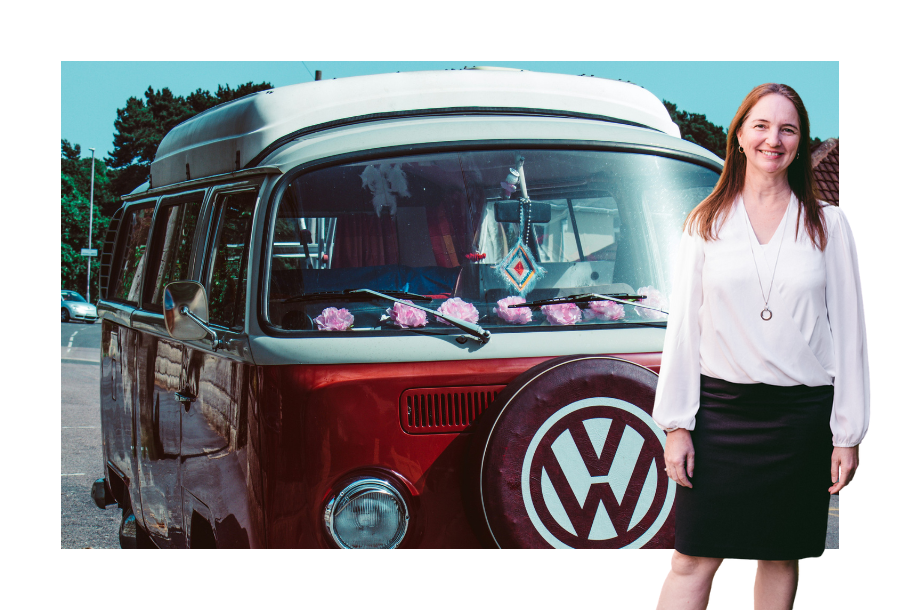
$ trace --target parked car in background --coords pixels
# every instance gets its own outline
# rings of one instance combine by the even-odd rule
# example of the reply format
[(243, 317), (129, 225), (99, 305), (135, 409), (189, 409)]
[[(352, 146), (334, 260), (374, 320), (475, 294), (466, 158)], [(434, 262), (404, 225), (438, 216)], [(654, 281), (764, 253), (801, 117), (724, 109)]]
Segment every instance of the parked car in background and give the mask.
[(64, 323), (77, 320), (92, 323), (97, 320), (98, 316), (96, 307), (85, 300), (79, 293), (68, 290), (61, 290), (61, 322)]
[(100, 387), (104, 475), (91, 489), (96, 505), (122, 508), (122, 546), (366, 548), (426, 547), (579, 548), (665, 548), (673, 545), (675, 484), (664, 474), (664, 434), (650, 419), (666, 325), (666, 307), (684, 218), (715, 186), (723, 162), (705, 149), (683, 140), (662, 103), (645, 89), (619, 81), (523, 71), (459, 70), (378, 75), (311, 82), (259, 92), (208, 110), (169, 131), (158, 148), (148, 183), (129, 194), (111, 220), (100, 260), (102, 329)]

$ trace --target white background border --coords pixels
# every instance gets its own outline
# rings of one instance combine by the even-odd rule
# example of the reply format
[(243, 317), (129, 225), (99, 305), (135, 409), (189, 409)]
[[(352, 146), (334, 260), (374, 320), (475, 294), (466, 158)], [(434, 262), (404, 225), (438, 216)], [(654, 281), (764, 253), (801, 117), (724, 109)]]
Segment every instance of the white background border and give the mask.
[[(895, 388), (898, 345), (898, 227), (896, 131), (896, 20), (874, 5), (782, 1), (775, 4), (649, 1), (636, 4), (515, 2), (373, 3), (219, 3), (212, 14), (206, 4), (163, 1), (130, 5), (102, 0), (94, 4), (42, 5), (13, 4), (3, 12), (9, 31), (3, 41), (5, 141), (0, 153), (8, 188), (4, 202), (14, 221), (1, 224), (6, 264), (4, 318), (15, 326), (6, 337), (6, 351), (19, 365), (7, 364), (6, 431), (1, 455), (7, 472), (5, 556), (15, 566), (7, 571), (6, 599), (71, 601), (73, 594), (93, 603), (123, 603), (135, 608), (194, 603), (258, 606), (278, 602), (295, 606), (341, 600), (385, 607), (423, 601), (432, 609), (466, 606), (538, 608), (586, 604), (606, 607), (653, 608), (670, 559), (669, 551), (580, 551), (550, 556), (551, 551), (503, 551), (502, 558), (488, 551), (414, 551), (386, 555), (301, 552), (167, 554), (165, 558), (110, 552), (60, 551), (57, 531), (58, 403), (54, 325), (37, 331), (32, 324), (56, 320), (51, 298), (57, 289), (58, 252), (51, 242), (57, 224), (60, 60), (143, 59), (249, 60), (458, 59), (462, 64), (497, 60), (839, 60), (842, 150), (841, 201), (857, 240), (868, 324), (872, 383), (872, 427), (862, 447), (860, 472), (841, 497), (840, 549), (802, 562), (797, 608), (845, 607), (881, 608), (896, 579), (898, 491), (893, 446), (900, 419)], [(751, 609), (754, 561), (726, 561), (714, 583), (710, 609)], [(51, 230), (45, 253), (32, 232), (21, 232), (23, 216)], [(358, 593), (347, 599), (348, 584)]]

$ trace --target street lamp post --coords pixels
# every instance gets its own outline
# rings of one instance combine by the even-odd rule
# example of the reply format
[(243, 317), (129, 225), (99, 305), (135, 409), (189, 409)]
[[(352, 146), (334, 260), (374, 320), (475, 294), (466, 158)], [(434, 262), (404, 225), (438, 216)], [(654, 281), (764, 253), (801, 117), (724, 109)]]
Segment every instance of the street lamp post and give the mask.
[[(88, 249), (91, 250), (92, 240), (92, 225), (93, 203), (94, 181), (94, 165), (95, 149), (90, 147), (92, 154), (90, 198), (89, 226), (88, 237)], [(88, 303), (91, 303), (90, 292), (90, 288), (91, 266), (92, 258), (89, 253), (87, 257), (87, 291), (86, 289)]]

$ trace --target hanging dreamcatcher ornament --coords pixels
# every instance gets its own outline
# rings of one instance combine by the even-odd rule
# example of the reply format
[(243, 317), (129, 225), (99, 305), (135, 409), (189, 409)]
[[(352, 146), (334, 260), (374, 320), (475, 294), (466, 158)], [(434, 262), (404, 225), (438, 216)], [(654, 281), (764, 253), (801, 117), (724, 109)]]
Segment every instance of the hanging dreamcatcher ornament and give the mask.
[(523, 196), (519, 200), (519, 211), (520, 215), (519, 224), (520, 229), (518, 238), (509, 251), (494, 267), (505, 283), (522, 295), (527, 294), (547, 272), (537, 264), (528, 246), (531, 229), (531, 200), (528, 198), (523, 167), (524, 157), (520, 155), (517, 159), (517, 169), (511, 169), (506, 181), (500, 185), (507, 191), (507, 185), (514, 187), (518, 184)]

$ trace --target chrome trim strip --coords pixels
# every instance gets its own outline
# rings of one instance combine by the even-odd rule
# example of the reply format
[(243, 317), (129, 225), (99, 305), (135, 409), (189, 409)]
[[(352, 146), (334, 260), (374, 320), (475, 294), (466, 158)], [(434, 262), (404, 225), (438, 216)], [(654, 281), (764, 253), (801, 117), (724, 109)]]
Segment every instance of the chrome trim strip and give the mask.
[(165, 322), (163, 314), (142, 310), (135, 310), (132, 315), (132, 328), (136, 330), (149, 331), (171, 339), (165, 327)]
[(131, 327), (131, 318), (136, 308), (133, 306), (107, 301), (101, 299), (97, 304), (98, 317), (103, 320), (108, 320), (127, 327)]

